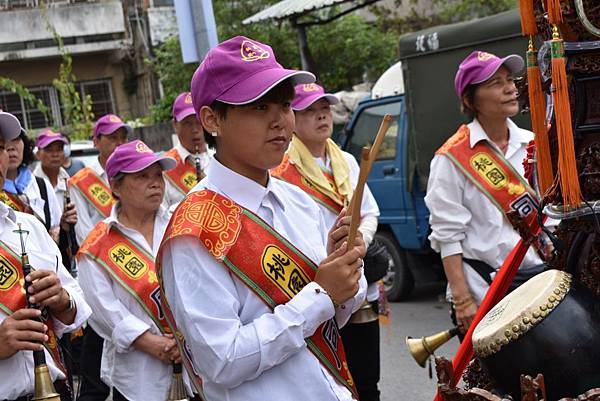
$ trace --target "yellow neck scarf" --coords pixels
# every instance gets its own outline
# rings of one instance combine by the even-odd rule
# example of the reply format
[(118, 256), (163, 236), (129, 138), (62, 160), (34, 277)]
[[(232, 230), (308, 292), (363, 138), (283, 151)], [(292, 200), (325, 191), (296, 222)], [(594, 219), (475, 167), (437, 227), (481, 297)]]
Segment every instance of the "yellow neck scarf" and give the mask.
[(308, 149), (296, 135), (294, 135), (288, 153), (290, 161), (294, 163), (301, 174), (318, 188), (318, 190), (343, 206), (347, 206), (350, 200), (353, 191), (350, 179), (350, 174), (349, 167), (340, 148), (331, 139), (327, 139), (326, 148), (326, 153), (330, 159), (332, 172), (336, 186), (337, 192), (331, 188), (330, 184), (323, 172)]

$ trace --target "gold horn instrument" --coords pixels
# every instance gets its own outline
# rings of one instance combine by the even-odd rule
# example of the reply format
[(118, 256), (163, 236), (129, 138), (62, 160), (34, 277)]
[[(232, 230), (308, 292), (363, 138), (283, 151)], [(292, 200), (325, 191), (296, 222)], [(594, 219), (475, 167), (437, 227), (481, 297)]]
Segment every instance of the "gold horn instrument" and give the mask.
[(425, 337), (419, 338), (406, 337), (406, 344), (410, 353), (414, 359), (423, 369), (427, 360), (430, 356), (434, 354), (435, 350), (455, 336), (459, 333), (458, 327), (454, 327), (454, 328)]
[(189, 399), (183, 380), (182, 365), (181, 363), (173, 363), (173, 373), (171, 385), (169, 390), (168, 401), (188, 401)]
[[(60, 396), (56, 391), (46, 362), (44, 350), (33, 351), (34, 365), (34, 394), (32, 400), (60, 401)], [(19, 234), (21, 246), (21, 260), (24, 277), (27, 277), (31, 271), (31, 266), (29, 263), (28, 256), (25, 250), (25, 243), (22, 235), (29, 232), (22, 230), (20, 222), (18, 225), (19, 229), (14, 231)], [(37, 305), (29, 303), (29, 297), (27, 297), (27, 308), (39, 309)], [(28, 294), (28, 290), (31, 282), (24, 280), (25, 293)], [(35, 320), (41, 321), (41, 317)]]

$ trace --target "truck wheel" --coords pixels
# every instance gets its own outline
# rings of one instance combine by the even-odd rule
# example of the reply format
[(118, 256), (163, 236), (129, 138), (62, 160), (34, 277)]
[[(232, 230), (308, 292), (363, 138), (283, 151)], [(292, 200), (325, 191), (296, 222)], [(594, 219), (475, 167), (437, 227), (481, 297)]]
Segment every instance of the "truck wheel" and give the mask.
[(407, 265), (405, 251), (400, 248), (395, 239), (390, 233), (384, 232), (379, 232), (374, 235), (386, 248), (391, 256), (389, 263), (388, 272), (383, 279), (386, 293), (389, 301), (400, 301), (406, 299), (410, 294), (414, 287), (414, 279)]

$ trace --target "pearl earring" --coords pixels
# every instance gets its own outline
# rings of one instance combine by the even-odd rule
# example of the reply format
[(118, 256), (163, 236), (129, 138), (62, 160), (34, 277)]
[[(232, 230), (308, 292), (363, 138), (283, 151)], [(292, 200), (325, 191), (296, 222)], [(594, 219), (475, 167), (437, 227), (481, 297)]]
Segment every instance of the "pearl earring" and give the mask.
[(216, 137), (218, 136), (216, 135), (218, 135), (216, 131), (212, 131), (214, 132), (211, 132), (211, 136)]

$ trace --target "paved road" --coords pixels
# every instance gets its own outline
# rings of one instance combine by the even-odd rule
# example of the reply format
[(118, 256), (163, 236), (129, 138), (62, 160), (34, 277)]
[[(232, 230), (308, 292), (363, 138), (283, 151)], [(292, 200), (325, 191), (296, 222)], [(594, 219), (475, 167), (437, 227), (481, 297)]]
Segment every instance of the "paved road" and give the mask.
[[(432, 334), (450, 328), (450, 320), (448, 314), (449, 306), (443, 299), (444, 288), (436, 286), (418, 290), (408, 301), (391, 304), (392, 316), (392, 323), (387, 327), (382, 327), (381, 336), (381, 374), (380, 389), (382, 394), (381, 401), (432, 401), (435, 391), (435, 369), (433, 373), (433, 379), (429, 379), (428, 370), (420, 367), (412, 358), (405, 345), (405, 336), (419, 337)], [(458, 339), (453, 339), (438, 350), (435, 354), (451, 358), (458, 347)]]

